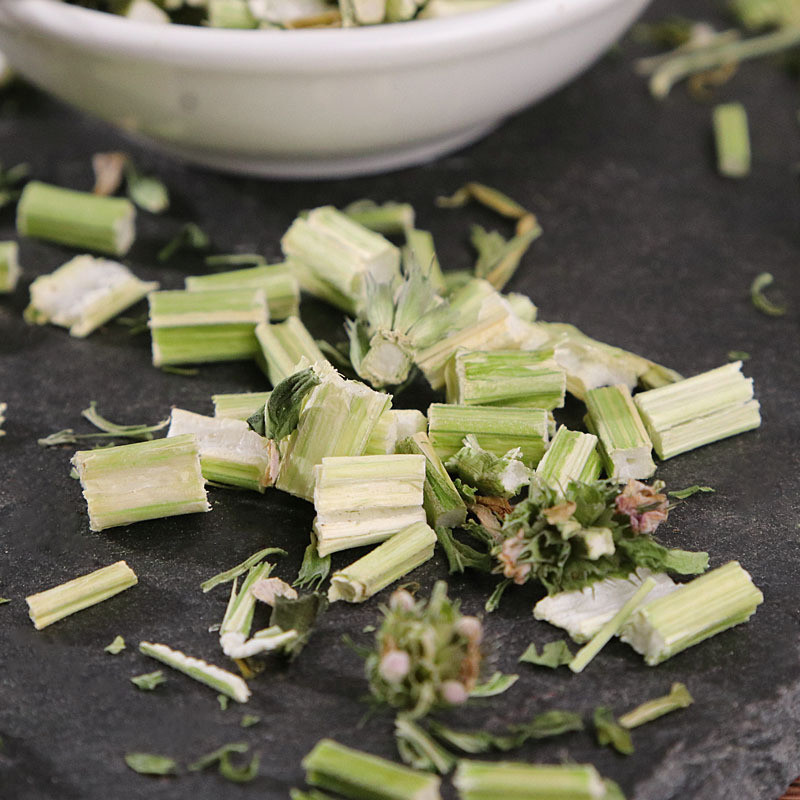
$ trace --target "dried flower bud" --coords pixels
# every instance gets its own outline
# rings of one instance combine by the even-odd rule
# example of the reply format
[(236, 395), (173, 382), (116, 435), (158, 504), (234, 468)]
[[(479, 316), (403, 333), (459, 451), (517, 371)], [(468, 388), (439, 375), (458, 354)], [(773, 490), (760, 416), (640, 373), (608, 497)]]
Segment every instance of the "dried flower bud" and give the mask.
[(415, 605), (415, 601), (413, 595), (405, 589), (396, 589), (390, 597), (389, 605), (392, 610), (398, 610), (411, 611)]
[(379, 671), (382, 677), (388, 682), (394, 684), (400, 683), (408, 674), (410, 670), (410, 658), (407, 652), (400, 650), (391, 650), (384, 654), (380, 660)]
[(656, 530), (660, 523), (666, 519), (668, 514), (668, 503), (666, 495), (657, 490), (664, 487), (661, 482), (656, 482), (653, 486), (649, 486), (632, 478), (615, 500), (616, 513), (629, 518), (632, 531), (639, 533), (651, 533)]
[(449, 680), (442, 683), (440, 691), (442, 699), (447, 703), (451, 705), (460, 705), (466, 702), (469, 696), (468, 692), (465, 686), (458, 681), (453, 680)]
[(464, 616), (456, 623), (456, 631), (467, 638), (471, 643), (478, 644), (482, 641), (483, 635), (483, 629), (481, 621), (477, 617), (471, 616)]

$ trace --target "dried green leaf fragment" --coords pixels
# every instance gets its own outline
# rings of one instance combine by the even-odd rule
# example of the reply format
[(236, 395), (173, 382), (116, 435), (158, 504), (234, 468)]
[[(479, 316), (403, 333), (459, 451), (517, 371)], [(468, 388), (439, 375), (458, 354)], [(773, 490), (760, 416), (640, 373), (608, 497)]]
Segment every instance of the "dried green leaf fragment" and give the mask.
[(130, 678), (130, 680), (138, 689), (145, 691), (152, 691), (167, 680), (164, 676), (162, 670), (157, 670), (152, 672), (139, 675)]
[(244, 714), (240, 722), (240, 727), (245, 728), (251, 727), (257, 724), (261, 721), (261, 717), (257, 715), (249, 714)]
[(169, 196), (168, 191), (164, 183), (156, 177), (141, 174), (129, 158), (124, 167), (128, 197), (140, 208), (154, 214), (163, 213), (169, 206)]
[(124, 756), (125, 762), (130, 769), (140, 774), (153, 775), (169, 775), (176, 774), (177, 770), (177, 763), (173, 758), (155, 754), (137, 752), (129, 753)]
[(773, 284), (774, 280), (773, 276), (767, 272), (762, 272), (753, 279), (750, 289), (750, 295), (751, 301), (755, 308), (766, 315), (776, 317), (785, 315), (787, 311), (787, 307), (773, 302), (764, 294), (764, 290)]
[(225, 744), (214, 750), (202, 756), (198, 759), (190, 764), (187, 768), (190, 772), (201, 771), (220, 762), (222, 758), (233, 753), (240, 754), (246, 753), (249, 749), (249, 745), (245, 742), (235, 742)]
[(188, 222), (183, 225), (175, 236), (158, 252), (157, 257), (158, 261), (162, 263), (166, 263), (178, 252), (184, 250), (204, 250), (208, 248), (210, 244), (210, 237), (196, 223)]
[(126, 647), (125, 640), (121, 635), (117, 635), (111, 643), (104, 648), (104, 651), (112, 655), (116, 655), (123, 651)]
[(507, 674), (497, 671), (492, 674), (487, 680), (482, 683), (477, 684), (470, 692), (470, 698), (484, 698), (497, 696), (504, 693), (514, 685), (520, 677), (516, 674)]
[(667, 492), (668, 495), (677, 499), (682, 500), (692, 496), (698, 493), (714, 493), (716, 490), (709, 486), (701, 486), (696, 484), (681, 490), (676, 490)]
[(538, 666), (548, 667), (554, 669), (560, 666), (569, 664), (572, 660), (573, 656), (566, 641), (562, 640), (549, 642), (544, 645), (541, 654), (540, 654), (535, 643), (531, 643), (522, 655), (520, 656), (519, 661)]
[(618, 752), (624, 755), (629, 755), (634, 752), (634, 748), (629, 731), (622, 727), (614, 717), (610, 709), (606, 707), (597, 707), (593, 713), (593, 723), (598, 744), (602, 746), (610, 745)]

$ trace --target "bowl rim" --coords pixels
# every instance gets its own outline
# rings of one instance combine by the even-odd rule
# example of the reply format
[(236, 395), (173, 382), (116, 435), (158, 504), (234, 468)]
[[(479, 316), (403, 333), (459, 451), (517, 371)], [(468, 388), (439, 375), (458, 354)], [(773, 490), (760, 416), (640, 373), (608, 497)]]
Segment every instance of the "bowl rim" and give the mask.
[(183, 25), (163, 25), (128, 19), (109, 13), (72, 5), (59, 0), (0, 0), (0, 30), (43, 37), (110, 55), (144, 58), (155, 62), (196, 64), (199, 59), (204, 67), (232, 71), (260, 70), (267, 67), (305, 72), (369, 66), (387, 69), (393, 66), (437, 62), (520, 45), (603, 13), (610, 6), (628, 5), (634, 7), (642, 5), (642, 0), (517, 0), (447, 18), (417, 20), (401, 23), (339, 29), (255, 30), (236, 30)]

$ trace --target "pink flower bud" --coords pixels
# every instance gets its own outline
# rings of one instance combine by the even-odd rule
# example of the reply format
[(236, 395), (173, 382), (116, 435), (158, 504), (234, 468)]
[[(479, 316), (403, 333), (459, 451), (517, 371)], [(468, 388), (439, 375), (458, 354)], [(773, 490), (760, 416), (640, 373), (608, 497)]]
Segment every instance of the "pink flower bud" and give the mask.
[(481, 642), (483, 635), (483, 630), (481, 621), (477, 617), (471, 616), (463, 616), (457, 623), (455, 627), (457, 632), (465, 637), (472, 643), (477, 644)]
[(400, 650), (391, 650), (384, 654), (379, 665), (379, 671), (381, 675), (387, 682), (395, 684), (400, 683), (408, 674), (410, 670), (410, 658), (407, 652)]
[(440, 692), (442, 699), (447, 703), (451, 705), (460, 705), (467, 701), (469, 695), (467, 690), (463, 684), (455, 680), (448, 680), (442, 684)]
[(389, 602), (390, 608), (393, 610), (398, 610), (409, 611), (413, 609), (415, 605), (415, 601), (413, 595), (405, 589), (397, 589), (391, 594)]

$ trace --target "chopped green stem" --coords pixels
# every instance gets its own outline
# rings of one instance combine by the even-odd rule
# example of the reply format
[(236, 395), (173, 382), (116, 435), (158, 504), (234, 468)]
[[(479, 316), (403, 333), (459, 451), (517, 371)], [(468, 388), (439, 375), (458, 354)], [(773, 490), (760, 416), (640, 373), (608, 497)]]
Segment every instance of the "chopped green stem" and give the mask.
[(415, 522), (424, 522), (423, 491), (425, 476), (425, 458), (418, 454), (396, 454), (383, 456), (325, 457), (315, 469), (314, 503), (317, 514), (314, 524), (320, 557), (340, 550), (382, 541)]
[(249, 557), (242, 563), (216, 575), (201, 584), (201, 589), (205, 593), (219, 585), (230, 582), (259, 564), (271, 555), (286, 556), (287, 552), (281, 548), (273, 547), (269, 547), (258, 551)]
[(205, 491), (196, 441), (192, 434), (170, 438), (75, 453), (71, 462), (78, 472), (89, 511), (90, 528), (96, 531), (137, 521), (210, 510)]
[[(278, 321), (297, 314), (299, 309), (299, 284), (289, 263), (280, 263), (273, 265), (260, 264), (253, 267), (199, 276), (185, 277), (185, 289), (192, 291), (202, 291), (239, 288), (259, 288), (264, 290), (270, 319)], [(253, 256), (247, 256), (251, 261)]]
[(273, 387), (296, 372), (300, 363), (304, 358), (311, 364), (327, 360), (311, 335), (298, 317), (292, 316), (278, 324), (261, 323), (256, 327), (255, 332), (266, 367), (266, 372)]
[(212, 395), (212, 399), (216, 417), (246, 420), (259, 410), (263, 410), (269, 399), (271, 392), (261, 392), (233, 393)]
[(571, 481), (587, 483), (598, 480), (601, 470), (601, 461), (597, 448), (597, 437), (592, 434), (569, 430), (564, 426), (560, 426), (547, 451), (538, 465), (535, 473), (538, 479), (561, 494)]
[(349, 566), (335, 572), (331, 577), (331, 584), (328, 594), (329, 601), (345, 600), (352, 603), (362, 602), (432, 558), (437, 538), (433, 530), (424, 522), (417, 522), (393, 535), (372, 551)]
[(759, 402), (753, 398), (753, 381), (741, 374), (741, 362), (737, 361), (664, 387), (636, 394), (635, 401), (659, 457), (665, 459), (718, 440), (759, 427), (760, 423)]
[(120, 263), (87, 255), (81, 255), (72, 259), (50, 274), (37, 277), (30, 286), (30, 303), (25, 312), (25, 321), (38, 324), (50, 323), (68, 328), (71, 336), (84, 337), (159, 287), (157, 282), (142, 282)]
[(240, 677), (234, 674), (196, 658), (188, 656), (163, 644), (155, 644), (143, 641), (139, 646), (140, 652), (159, 661), (172, 668), (183, 673), (240, 703), (248, 702), (251, 692), (244, 680)]
[(752, 304), (761, 312), (769, 316), (778, 317), (786, 314), (787, 308), (783, 305), (776, 304), (766, 297), (763, 290), (773, 284), (774, 280), (773, 276), (767, 272), (762, 272), (754, 278), (750, 288), (750, 295)]
[(354, 201), (342, 210), (349, 218), (363, 226), (377, 233), (388, 235), (400, 235), (413, 228), (415, 217), (414, 207), (407, 203), (399, 203), (390, 201), (382, 204), (367, 199)]
[(14, 241), (4, 241), (0, 243), (0, 293), (9, 293), (14, 291), (21, 273), (18, 260), (18, 244)]
[(135, 238), (135, 208), (128, 199), (113, 197), (104, 197), (50, 185), (37, 181), (30, 181), (24, 188), (17, 207), (17, 230), (20, 235), (43, 239), (78, 248), (83, 248), (122, 257), (128, 252)]
[(440, 780), (437, 776), (421, 773), (379, 757), (346, 747), (330, 739), (322, 739), (303, 760), (302, 764), (305, 770), (307, 782), (324, 790), (337, 792), (347, 797), (360, 800), (440, 800)]
[(748, 620), (763, 601), (763, 595), (754, 585), (748, 572), (736, 561), (732, 561), (683, 585), (675, 592), (652, 601), (637, 609), (622, 631), (621, 638), (644, 656), (646, 663), (653, 666), (694, 645), (718, 633)]
[(671, 687), (669, 694), (643, 703), (618, 719), (619, 724), (626, 729), (631, 729), (654, 720), (673, 711), (688, 707), (694, 701), (686, 686), (682, 683), (676, 681)]
[(456, 757), (428, 735), (426, 731), (409, 718), (399, 714), (395, 720), (395, 736), (399, 753), (404, 762), (416, 769), (434, 771), (444, 775), (450, 772), (456, 764)]
[(567, 764), (559, 765), (533, 765), (510, 762), (485, 762), (461, 760), (452, 779), (461, 800), (526, 800), (602, 800), (606, 793), (602, 778), (592, 765)]
[(425, 481), (423, 495), (423, 505), (428, 523), (433, 529), (458, 527), (466, 521), (466, 506), (426, 433), (418, 432), (397, 443), (396, 452), (422, 454), (425, 458)]
[(717, 105), (713, 111), (713, 126), (717, 157), (717, 165), (719, 173), (723, 176), (733, 178), (741, 178), (749, 175), (751, 156), (747, 116), (744, 106), (737, 102)]
[(37, 631), (71, 614), (101, 602), (137, 584), (138, 578), (124, 560), (116, 563), (47, 590), (26, 597), (30, 617)]
[(627, 385), (621, 384), (587, 391), (585, 401), (588, 412), (586, 423), (591, 432), (597, 436), (600, 453), (604, 462), (608, 477), (622, 482), (631, 479), (644, 479), (653, 475), (656, 468), (651, 456), (652, 444)]

